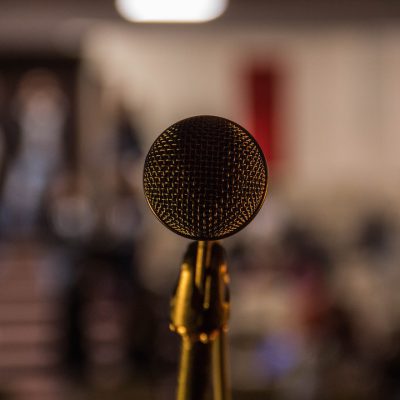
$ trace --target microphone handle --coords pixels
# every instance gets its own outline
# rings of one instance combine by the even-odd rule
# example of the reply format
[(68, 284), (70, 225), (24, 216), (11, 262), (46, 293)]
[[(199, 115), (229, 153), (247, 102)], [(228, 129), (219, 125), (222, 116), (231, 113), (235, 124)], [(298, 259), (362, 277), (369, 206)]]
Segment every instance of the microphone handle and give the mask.
[(210, 363), (212, 342), (204, 343), (200, 341), (193, 341), (187, 336), (182, 337), (182, 342), (180, 364), (180, 368), (178, 377), (177, 400), (204, 400), (210, 384)]
[(212, 372), (213, 376), (212, 378), (213, 386), (214, 400), (231, 400), (230, 384), (229, 379), (228, 366), (227, 335), (227, 328), (223, 327), (220, 331), (218, 335), (212, 344)]
[(227, 375), (226, 352), (226, 335), (229, 312), (229, 293), (228, 286), (229, 280), (224, 250), (217, 242), (198, 241), (190, 244), (184, 258), (177, 284), (171, 302), (171, 321), (170, 328), (181, 336), (182, 340), (180, 364), (178, 377), (177, 400), (202, 400), (207, 399), (212, 375), (214, 400), (230, 400), (230, 393)]
[(210, 384), (210, 366), (211, 364), (213, 392), (215, 400), (230, 400), (231, 398), (229, 387), (227, 365), (227, 337), (225, 329), (222, 329), (215, 339), (206, 343), (199, 341), (192, 341), (188, 336), (182, 337), (181, 353), (178, 379), (177, 396), (177, 400), (202, 400), (206, 397)]

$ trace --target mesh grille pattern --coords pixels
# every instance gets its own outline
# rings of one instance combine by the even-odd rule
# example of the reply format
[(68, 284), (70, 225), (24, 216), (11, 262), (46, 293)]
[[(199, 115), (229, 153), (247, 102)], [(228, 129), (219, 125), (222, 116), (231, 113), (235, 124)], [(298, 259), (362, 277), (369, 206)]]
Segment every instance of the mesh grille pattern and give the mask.
[(149, 204), (155, 214), (168, 228), (181, 235), (196, 240), (214, 240), (231, 235), (241, 229), (251, 220), (261, 207), (265, 197), (267, 185), (267, 170), (265, 160), (261, 150), (251, 135), (236, 123), (219, 117), (209, 116), (197, 116), (177, 122), (162, 133), (153, 144), (146, 158), (144, 170), (144, 191)]

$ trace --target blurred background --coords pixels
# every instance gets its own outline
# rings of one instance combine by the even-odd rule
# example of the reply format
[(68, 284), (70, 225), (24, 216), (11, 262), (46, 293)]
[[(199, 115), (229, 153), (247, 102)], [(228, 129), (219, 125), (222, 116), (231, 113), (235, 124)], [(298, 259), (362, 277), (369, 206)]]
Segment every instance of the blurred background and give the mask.
[(238, 122), (254, 134), (266, 154), (270, 170), (269, 195), (262, 211), (248, 228), (223, 242), (228, 254), (231, 282), (232, 308), (230, 336), (232, 387), (235, 400), (282, 399), (400, 399), (399, 191), (400, 165), (400, 2), (389, 0), (231, 0), (222, 16), (207, 23), (142, 23), (125, 21), (111, 0), (0, 0), (0, 399), (36, 400), (112, 399), (173, 400), (180, 338), (168, 331), (169, 300), (188, 241), (171, 233), (155, 219), (146, 205), (141, 183), (144, 158), (152, 142), (165, 128), (182, 118), (202, 114), (218, 115)]

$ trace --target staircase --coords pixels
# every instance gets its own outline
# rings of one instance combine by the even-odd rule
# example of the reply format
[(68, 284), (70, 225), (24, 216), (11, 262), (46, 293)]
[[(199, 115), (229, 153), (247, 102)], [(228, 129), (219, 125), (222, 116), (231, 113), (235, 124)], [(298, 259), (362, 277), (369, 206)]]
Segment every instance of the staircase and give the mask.
[(59, 369), (60, 357), (58, 348), (59, 330), (59, 303), (55, 289), (57, 286), (54, 272), (57, 268), (53, 263), (49, 251), (37, 244), (23, 242), (19, 243), (2, 244), (0, 248), (0, 399), (27, 400), (57, 400), (62, 398), (62, 391), (64, 387)]

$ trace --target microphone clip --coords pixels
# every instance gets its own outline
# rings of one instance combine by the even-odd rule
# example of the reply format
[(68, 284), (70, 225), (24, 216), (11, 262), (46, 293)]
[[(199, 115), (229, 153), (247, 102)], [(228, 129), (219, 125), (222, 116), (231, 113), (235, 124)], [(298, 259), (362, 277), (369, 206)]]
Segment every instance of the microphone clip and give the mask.
[(226, 329), (229, 317), (229, 280), (225, 252), (222, 246), (214, 241), (198, 241), (190, 244), (184, 258), (176, 287), (171, 302), (171, 318), (170, 329), (183, 336), (187, 336), (193, 341), (200, 341), (204, 343), (214, 340), (221, 330)]

